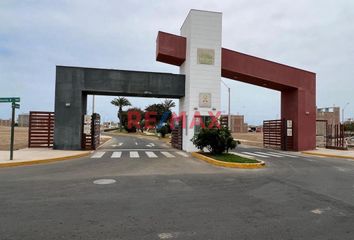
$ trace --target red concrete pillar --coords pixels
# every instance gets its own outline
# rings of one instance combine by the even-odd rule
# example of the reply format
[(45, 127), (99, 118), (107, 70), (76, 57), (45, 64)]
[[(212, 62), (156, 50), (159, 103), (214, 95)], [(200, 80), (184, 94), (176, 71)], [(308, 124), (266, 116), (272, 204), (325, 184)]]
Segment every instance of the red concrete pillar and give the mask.
[(315, 91), (314, 86), (307, 89), (291, 89), (285, 90), (281, 92), (281, 115), (282, 119), (291, 120), (293, 121), (293, 128), (294, 150), (299, 151), (315, 149), (316, 145), (316, 114)]

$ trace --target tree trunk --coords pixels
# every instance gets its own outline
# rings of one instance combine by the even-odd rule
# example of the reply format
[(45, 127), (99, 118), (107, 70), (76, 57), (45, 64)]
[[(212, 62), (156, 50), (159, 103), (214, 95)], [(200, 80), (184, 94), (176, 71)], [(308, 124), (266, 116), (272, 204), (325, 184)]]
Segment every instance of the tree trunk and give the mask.
[(120, 132), (122, 132), (122, 108), (120, 105), (118, 115), (119, 115), (120, 125), (119, 123), (120, 128)]

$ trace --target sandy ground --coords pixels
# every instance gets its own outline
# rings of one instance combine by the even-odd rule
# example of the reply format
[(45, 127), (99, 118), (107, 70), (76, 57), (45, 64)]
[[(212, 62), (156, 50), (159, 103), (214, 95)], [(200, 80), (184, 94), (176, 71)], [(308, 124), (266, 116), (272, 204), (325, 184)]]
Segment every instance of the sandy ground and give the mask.
[[(28, 128), (26, 127), (15, 127), (15, 143), (14, 148), (15, 150), (19, 149), (26, 148), (28, 144)], [(10, 134), (11, 128), (9, 127), (0, 126), (0, 150), (9, 150), (10, 148)]]
[[(20, 149), (27, 148), (28, 146), (28, 128), (26, 127), (16, 127), (15, 130), (15, 141), (14, 150), (18, 150)], [(9, 150), (10, 148), (10, 134), (11, 128), (9, 127), (0, 126), (0, 150)], [(104, 136), (101, 137), (101, 142), (102, 144), (107, 141), (110, 140), (110, 137)]]
[(232, 133), (233, 137), (238, 140), (241, 141), (241, 144), (253, 146), (263, 147), (263, 133)]

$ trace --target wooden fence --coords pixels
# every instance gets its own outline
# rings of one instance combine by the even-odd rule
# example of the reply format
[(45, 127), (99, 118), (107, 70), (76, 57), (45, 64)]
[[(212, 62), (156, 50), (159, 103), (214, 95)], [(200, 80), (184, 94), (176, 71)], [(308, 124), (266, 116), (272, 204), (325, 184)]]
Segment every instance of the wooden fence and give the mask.
[(291, 121), (291, 126), (288, 126), (288, 121), (284, 119), (280, 120), (267, 120), (263, 122), (263, 144), (265, 148), (269, 148), (283, 150), (293, 150), (293, 144), (292, 127), (292, 123)]
[(29, 123), (28, 146), (30, 148), (49, 148), (53, 147), (54, 129), (54, 122), (55, 118), (54, 116), (54, 112), (46, 112), (32, 111), (30, 112)]

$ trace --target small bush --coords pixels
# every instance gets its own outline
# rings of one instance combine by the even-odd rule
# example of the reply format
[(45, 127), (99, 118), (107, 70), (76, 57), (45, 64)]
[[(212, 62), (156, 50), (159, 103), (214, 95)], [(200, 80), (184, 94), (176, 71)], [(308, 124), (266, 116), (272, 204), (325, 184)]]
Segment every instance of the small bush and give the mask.
[(168, 132), (168, 128), (165, 124), (164, 126), (162, 126), (159, 130), (160, 133), (162, 138), (164, 138)]
[(204, 148), (206, 148), (213, 154), (220, 154), (226, 151), (227, 153), (229, 149), (234, 149), (237, 145), (237, 143), (233, 138), (228, 128), (222, 127), (220, 128), (203, 128), (198, 134), (194, 135), (194, 136), (191, 140), (195, 146), (199, 149), (203, 151)]

